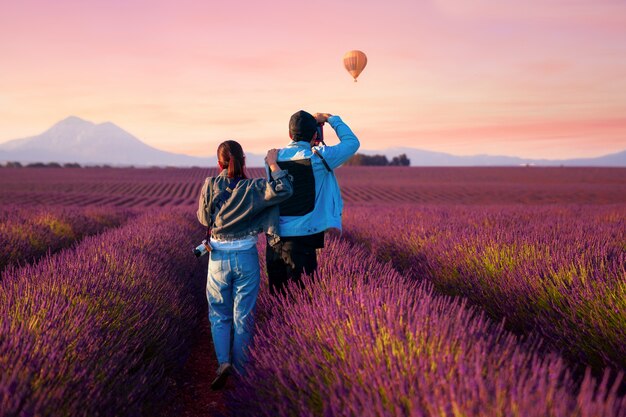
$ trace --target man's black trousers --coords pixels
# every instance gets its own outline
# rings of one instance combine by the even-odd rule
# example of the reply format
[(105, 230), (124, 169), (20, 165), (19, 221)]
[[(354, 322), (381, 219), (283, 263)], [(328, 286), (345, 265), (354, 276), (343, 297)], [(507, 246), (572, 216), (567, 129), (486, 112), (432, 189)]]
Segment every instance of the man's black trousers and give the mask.
[(298, 240), (281, 240), (273, 245), (267, 244), (266, 251), (266, 263), (270, 287), (270, 291), (272, 295), (285, 292), (286, 286), (289, 281), (295, 282), (298, 286), (303, 287), (302, 278), (303, 273), (312, 276), (317, 268), (317, 259), (316, 248), (309, 243)]

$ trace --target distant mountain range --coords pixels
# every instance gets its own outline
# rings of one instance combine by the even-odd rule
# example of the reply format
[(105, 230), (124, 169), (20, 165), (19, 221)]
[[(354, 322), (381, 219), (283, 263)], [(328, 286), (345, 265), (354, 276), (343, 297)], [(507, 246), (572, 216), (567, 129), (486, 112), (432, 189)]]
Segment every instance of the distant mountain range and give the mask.
[(366, 155), (383, 154), (390, 158), (405, 153), (410, 160), (412, 166), (518, 166), (522, 165), (545, 166), (584, 166), (607, 167), (626, 167), (626, 150), (616, 153), (594, 158), (566, 159), (562, 160), (552, 159), (535, 159), (505, 156), (483, 155), (459, 156), (443, 153), (423, 150), (412, 148), (388, 148), (383, 151), (360, 151)]
[(46, 131), (39, 135), (27, 138), (14, 140), (0, 144), (0, 161), (18, 161), (23, 163), (38, 162), (47, 162), (91, 164), (130, 165), (145, 166), (207, 166), (207, 158), (202, 158), (162, 151), (147, 145), (129, 133), (110, 122), (96, 124), (74, 116), (70, 116), (54, 125)]
[[(106, 164), (116, 166), (212, 166), (216, 164), (216, 156), (196, 157), (159, 150), (146, 144), (111, 122), (97, 124), (72, 116), (57, 123), (48, 130), (37, 136), (13, 140), (0, 144), (0, 162), (13, 161), (24, 163), (42, 162), (77, 163), (84, 165)], [(406, 154), (411, 161), (411, 166), (513, 166), (526, 165), (549, 166), (603, 166), (626, 167), (626, 150), (618, 153), (595, 158), (562, 160), (530, 159), (506, 156), (477, 155), (471, 156), (460, 156), (411, 148), (390, 148), (376, 151), (360, 150), (364, 154), (385, 154), (389, 159), (400, 154)], [(248, 166), (262, 166), (264, 162), (264, 155), (246, 153)]]

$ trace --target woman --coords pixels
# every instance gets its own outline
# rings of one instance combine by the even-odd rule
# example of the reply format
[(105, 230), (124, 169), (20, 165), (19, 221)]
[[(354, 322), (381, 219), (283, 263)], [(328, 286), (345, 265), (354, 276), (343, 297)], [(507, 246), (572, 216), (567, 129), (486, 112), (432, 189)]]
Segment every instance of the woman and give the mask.
[(207, 177), (202, 188), (197, 215), (200, 222), (209, 228), (206, 235), (210, 236), (207, 247), (210, 256), (206, 291), (209, 304), (209, 316), (213, 341), (219, 365), (216, 377), (211, 386), (214, 390), (222, 388), (233, 367), (240, 373), (244, 372), (247, 349), (252, 337), (254, 310), (259, 289), (260, 269), (256, 245), (259, 233), (264, 232), (274, 237), (277, 233), (279, 212), (277, 204), (290, 197), (293, 191), (292, 182), (286, 171), (280, 169), (276, 161), (278, 149), (269, 150), (265, 160), (271, 172), (271, 179), (248, 179), (245, 172), (245, 157), (240, 144), (229, 139), (218, 146), (217, 155), (221, 173), (216, 177)]

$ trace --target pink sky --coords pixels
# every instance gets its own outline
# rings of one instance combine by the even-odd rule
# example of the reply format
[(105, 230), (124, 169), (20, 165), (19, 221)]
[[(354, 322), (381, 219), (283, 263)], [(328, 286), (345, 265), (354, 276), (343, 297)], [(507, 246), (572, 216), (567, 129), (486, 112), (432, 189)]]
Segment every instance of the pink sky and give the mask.
[[(0, 1), (0, 142), (38, 134), (66, 116), (75, 115), (94, 122), (112, 121), (152, 146), (165, 150), (196, 155), (213, 154), (218, 143), (226, 139), (238, 139), (247, 151), (257, 153), (287, 143), (288, 116), (299, 109), (340, 114), (361, 139), (363, 150), (405, 146), (464, 155), (481, 153), (543, 158), (593, 157), (626, 149), (626, 3), (622, 0), (431, 0), (352, 0), (339, 2), (247, 1), (224, 2), (108, 0)], [(368, 54), (368, 66), (355, 84), (342, 66), (343, 53), (356, 48)]]

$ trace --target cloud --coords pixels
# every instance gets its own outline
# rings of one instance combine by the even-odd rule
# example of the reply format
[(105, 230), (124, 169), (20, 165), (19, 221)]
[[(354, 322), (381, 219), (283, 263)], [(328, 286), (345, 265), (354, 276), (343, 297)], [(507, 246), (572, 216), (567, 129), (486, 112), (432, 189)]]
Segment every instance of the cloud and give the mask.
[(626, 23), (626, 3), (616, 0), (530, 0), (521, 2), (516, 0), (433, 0), (434, 6), (441, 12), (450, 16), (471, 19), (495, 19), (515, 21), (534, 21), (550, 23), (561, 23), (592, 24), (603, 23), (607, 25), (617, 25)]
[(391, 129), (382, 130), (373, 128), (364, 131), (362, 137), (375, 146), (365, 145), (365, 148), (383, 149), (391, 143), (395, 146), (405, 146), (461, 154), (489, 153), (529, 157), (556, 157), (560, 158), (596, 156), (626, 149), (626, 118), (614, 118), (610, 119), (596, 118), (594, 119), (579, 119), (473, 125), (446, 127)]
[(512, 138), (543, 137), (559, 137), (577, 135), (583, 133), (599, 134), (614, 133), (623, 133), (626, 141), (626, 118), (603, 119), (598, 118), (582, 120), (578, 119), (568, 120), (558, 120), (531, 122), (473, 125), (424, 129), (384, 130), (392, 135), (410, 136), (420, 135), (450, 137), (481, 138), (489, 138), (507, 136)]

